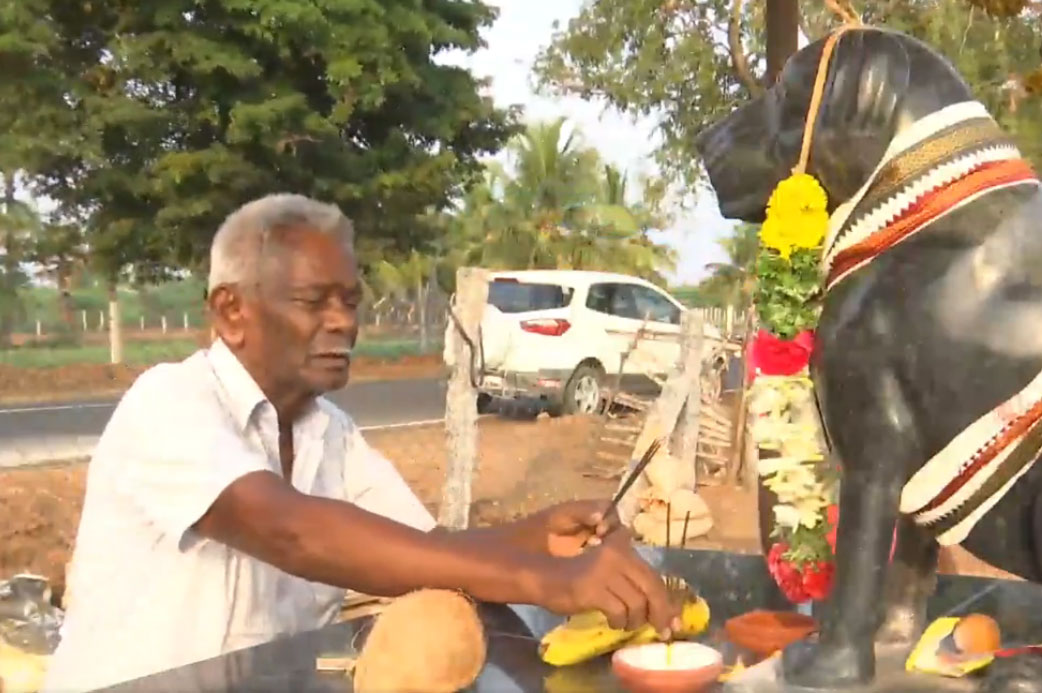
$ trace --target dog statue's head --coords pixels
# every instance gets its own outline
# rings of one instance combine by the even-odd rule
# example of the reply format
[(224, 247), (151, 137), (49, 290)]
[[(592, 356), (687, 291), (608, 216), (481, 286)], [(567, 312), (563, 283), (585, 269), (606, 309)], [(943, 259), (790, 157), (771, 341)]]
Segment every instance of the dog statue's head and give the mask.
[[(818, 178), (829, 194), (830, 211), (855, 194), (880, 161), (893, 137), (913, 122), (950, 104), (973, 100), (971, 90), (951, 64), (929, 46), (907, 35), (883, 29), (861, 29), (847, 32), (839, 40), (831, 59), (811, 148), (808, 172)], [(789, 175), (799, 159), (805, 124), (825, 39), (807, 46), (791, 58), (774, 86), (762, 96), (739, 109), (701, 134), (697, 142), (724, 217), (754, 222), (763, 222), (768, 197), (779, 182)]]

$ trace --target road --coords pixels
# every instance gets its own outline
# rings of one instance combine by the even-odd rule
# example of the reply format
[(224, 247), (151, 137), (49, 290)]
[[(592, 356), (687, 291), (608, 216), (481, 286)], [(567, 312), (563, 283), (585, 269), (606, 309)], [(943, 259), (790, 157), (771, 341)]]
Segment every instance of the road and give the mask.
[[(17, 466), (18, 460), (27, 461), (62, 456), (90, 446), (101, 433), (116, 405), (116, 399), (61, 402), (0, 407), (0, 466)], [(363, 381), (332, 394), (330, 398), (351, 415), (359, 426), (366, 428), (435, 420), (444, 417), (445, 381), (438, 379), (416, 379), (387, 381)]]

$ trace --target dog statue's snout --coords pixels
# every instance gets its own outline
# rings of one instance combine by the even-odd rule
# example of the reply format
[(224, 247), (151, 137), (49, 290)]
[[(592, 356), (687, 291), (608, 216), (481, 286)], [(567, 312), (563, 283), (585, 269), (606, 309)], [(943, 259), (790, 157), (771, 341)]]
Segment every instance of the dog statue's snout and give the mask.
[(697, 151), (706, 163), (707, 168), (711, 168), (716, 160), (720, 156), (721, 146), (721, 140), (728, 140), (726, 129), (727, 130), (729, 119), (723, 119), (706, 128), (696, 136), (695, 145)]
[(773, 159), (768, 143), (773, 135), (768, 132), (763, 100), (758, 99), (733, 112), (728, 116), (702, 131), (696, 138), (695, 143), (716, 194), (721, 211), (724, 217), (754, 222), (761, 221), (771, 189), (777, 181), (778, 162)]

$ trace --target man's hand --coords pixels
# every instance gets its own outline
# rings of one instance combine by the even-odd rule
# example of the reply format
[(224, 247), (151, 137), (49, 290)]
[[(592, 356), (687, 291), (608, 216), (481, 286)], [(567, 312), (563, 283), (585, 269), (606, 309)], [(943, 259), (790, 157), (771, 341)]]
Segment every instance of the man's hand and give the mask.
[(660, 634), (665, 636), (678, 625), (679, 606), (670, 599), (663, 580), (633, 549), (629, 535), (625, 530), (618, 530), (606, 536), (599, 546), (589, 548), (580, 555), (554, 563), (554, 567), (541, 576), (537, 604), (556, 613), (570, 615), (590, 610), (597, 610), (604, 613), (612, 627), (633, 630), (650, 622)]
[(611, 533), (621, 528), (621, 521), (613, 509), (609, 514), (604, 512), (609, 504), (607, 501), (582, 500), (562, 503), (548, 508), (540, 513), (543, 520), (547, 551), (550, 555), (560, 557), (573, 557), (579, 555), (585, 546), (596, 546)]

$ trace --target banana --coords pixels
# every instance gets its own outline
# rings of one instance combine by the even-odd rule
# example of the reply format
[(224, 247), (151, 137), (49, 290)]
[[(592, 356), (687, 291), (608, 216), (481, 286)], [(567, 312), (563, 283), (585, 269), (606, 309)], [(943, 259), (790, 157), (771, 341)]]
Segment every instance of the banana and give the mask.
[[(575, 615), (547, 633), (541, 640), (539, 651), (543, 661), (554, 666), (566, 666), (581, 663), (625, 646), (655, 642), (659, 636), (650, 623), (634, 631), (611, 628), (603, 614), (594, 610)], [(685, 602), (681, 612), (682, 629), (673, 636), (680, 638), (696, 637), (705, 631), (710, 621), (710, 612), (707, 604), (701, 597), (692, 597)]]
[(543, 661), (554, 666), (565, 666), (583, 662), (616, 649), (634, 636), (633, 632), (609, 627), (606, 616), (596, 610), (575, 615), (547, 633), (540, 642), (540, 655)]
[(682, 608), (681, 619), (682, 627), (674, 636), (682, 639), (693, 638), (702, 634), (708, 627), (711, 616), (709, 607), (706, 601), (700, 597), (694, 597), (685, 601)]

